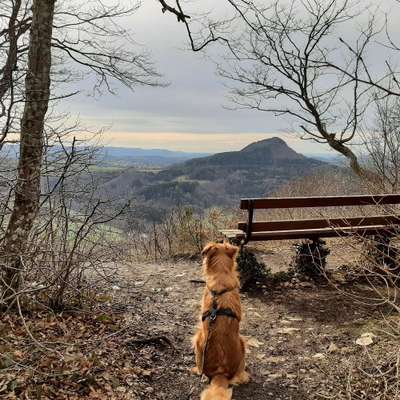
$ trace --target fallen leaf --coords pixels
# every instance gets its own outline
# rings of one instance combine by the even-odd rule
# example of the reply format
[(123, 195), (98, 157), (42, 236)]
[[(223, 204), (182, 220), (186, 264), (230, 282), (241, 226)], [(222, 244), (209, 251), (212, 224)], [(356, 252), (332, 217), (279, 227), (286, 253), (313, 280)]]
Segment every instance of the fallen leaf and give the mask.
[(302, 318), (298, 316), (286, 316), (286, 319), (290, 321), (296, 322), (300, 322), (303, 321), (303, 318)]
[(287, 327), (289, 328), (284, 328), (277, 331), (277, 333), (284, 334), (292, 334), (292, 333), (300, 331), (300, 329), (299, 328)]
[(357, 344), (361, 346), (368, 346), (374, 343), (373, 338), (375, 338), (377, 336), (370, 332), (365, 332), (367, 333), (363, 333), (356, 341), (356, 345)]
[(329, 347), (328, 350), (329, 353), (333, 353), (339, 350), (339, 349), (335, 343), (331, 342)]
[(267, 362), (271, 363), (276, 364), (282, 363), (286, 361), (286, 358), (281, 356), (272, 356), (265, 358), (264, 361)]
[(253, 347), (258, 348), (262, 345), (264, 344), (264, 343), (257, 340), (256, 338), (251, 337), (247, 339), (247, 342), (248, 346), (249, 346)]

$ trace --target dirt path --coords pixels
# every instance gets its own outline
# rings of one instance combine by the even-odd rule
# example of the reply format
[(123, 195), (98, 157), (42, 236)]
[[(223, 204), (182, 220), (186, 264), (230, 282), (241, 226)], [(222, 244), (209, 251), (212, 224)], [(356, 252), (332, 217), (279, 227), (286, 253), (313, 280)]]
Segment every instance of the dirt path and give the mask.
[[(254, 298), (242, 293), (245, 316), (242, 332), (249, 340), (248, 369), (252, 377), (251, 383), (234, 390), (234, 399), (239, 400), (340, 398), (337, 387), (338, 380), (346, 379), (347, 371), (364, 349), (354, 343), (356, 339), (379, 323), (382, 318), (382, 311), (367, 305), (358, 304), (332, 288), (317, 288), (311, 285), (295, 289), (283, 289), (259, 294)], [(137, 365), (148, 373), (140, 388), (139, 399), (197, 400), (204, 385), (199, 378), (191, 375), (188, 371), (194, 364), (190, 341), (196, 325), (201, 295), (203, 288), (201, 284), (193, 284), (189, 280), (202, 278), (200, 265), (195, 263), (178, 263), (171, 265), (132, 265), (125, 267), (124, 273), (132, 284), (126, 301), (132, 305), (125, 310), (131, 313), (134, 329), (142, 334), (143, 338), (158, 337), (155, 341), (135, 348), (133, 352)], [(173, 346), (168, 344), (162, 337), (169, 338)]]

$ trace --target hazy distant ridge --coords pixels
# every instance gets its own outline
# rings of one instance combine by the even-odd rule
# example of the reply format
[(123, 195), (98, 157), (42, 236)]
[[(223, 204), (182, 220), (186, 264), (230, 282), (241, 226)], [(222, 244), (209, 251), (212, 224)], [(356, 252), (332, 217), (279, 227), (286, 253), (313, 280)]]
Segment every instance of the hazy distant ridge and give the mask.
[(101, 154), (103, 154), (107, 157), (154, 157), (177, 158), (181, 158), (188, 159), (193, 158), (204, 157), (209, 155), (209, 153), (196, 153), (180, 151), (175, 151), (163, 149), (152, 149), (134, 148), (114, 147), (110, 147), (106, 146), (101, 150)]
[[(190, 159), (209, 156), (209, 153), (199, 153), (179, 151), (174, 151), (163, 149), (152, 149), (132, 148), (105, 146), (97, 150), (97, 158), (99, 165), (113, 165), (136, 166), (140, 165), (165, 167), (174, 164), (183, 162)], [(6, 156), (13, 159), (18, 157), (19, 151), (19, 145), (7, 144), (9, 145), (4, 146), (2, 153)], [(49, 149), (52, 154), (62, 150), (60, 146), (54, 146)]]

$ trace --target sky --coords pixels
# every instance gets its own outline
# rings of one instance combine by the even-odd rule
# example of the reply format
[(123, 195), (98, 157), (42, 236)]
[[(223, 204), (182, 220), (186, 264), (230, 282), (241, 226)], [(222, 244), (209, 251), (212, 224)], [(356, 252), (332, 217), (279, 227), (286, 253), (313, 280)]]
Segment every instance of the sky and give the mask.
[[(215, 65), (206, 55), (191, 52), (188, 47), (183, 23), (179, 25), (172, 15), (162, 14), (160, 4), (155, 0), (143, 0), (140, 9), (126, 21), (125, 25), (131, 26), (133, 36), (139, 47), (149, 51), (157, 69), (163, 76), (164, 81), (170, 84), (166, 87), (137, 87), (133, 92), (119, 85), (115, 86), (116, 94), (103, 93), (101, 97), (94, 97), (85, 91), (63, 104), (63, 110), (78, 116), (83, 125), (91, 130), (104, 128), (102, 140), (105, 145), (126, 147), (159, 148), (184, 151), (215, 152), (237, 150), (254, 141), (275, 136), (280, 136), (297, 151), (310, 154), (328, 152), (327, 146), (301, 140), (295, 132), (297, 128), (286, 118), (251, 110), (231, 110), (232, 105), (228, 98), (227, 82), (217, 75)], [(212, 4), (223, 13), (223, 1), (202, 0), (207, 5)], [(385, 6), (393, 5), (393, 0), (383, 0)], [(127, 3), (131, 0), (120, 0)]]

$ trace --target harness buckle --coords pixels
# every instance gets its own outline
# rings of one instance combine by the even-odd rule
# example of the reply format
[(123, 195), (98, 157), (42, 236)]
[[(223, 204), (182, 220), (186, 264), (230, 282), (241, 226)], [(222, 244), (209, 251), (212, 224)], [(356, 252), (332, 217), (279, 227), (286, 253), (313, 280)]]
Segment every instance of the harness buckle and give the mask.
[(209, 316), (211, 322), (214, 322), (215, 321), (217, 317), (218, 309), (214, 307), (211, 310), (210, 314), (210, 318)]

